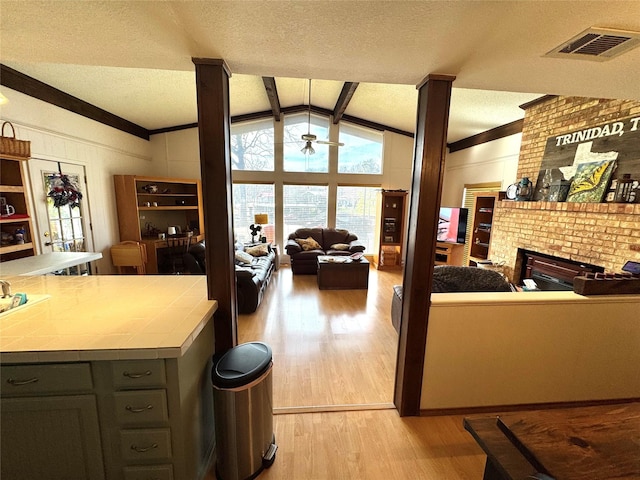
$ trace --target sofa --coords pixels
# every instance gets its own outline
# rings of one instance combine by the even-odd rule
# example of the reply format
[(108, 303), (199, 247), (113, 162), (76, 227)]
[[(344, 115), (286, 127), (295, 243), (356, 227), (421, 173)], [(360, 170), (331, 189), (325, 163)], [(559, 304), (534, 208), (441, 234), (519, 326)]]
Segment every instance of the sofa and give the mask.
[(301, 228), (290, 234), (284, 249), (290, 258), (291, 269), (293, 274), (317, 274), (317, 257), (323, 255), (332, 255), (347, 256), (357, 252), (365, 251), (365, 245), (359, 241), (356, 235), (344, 229), (320, 228)]
[[(274, 270), (276, 254), (269, 244), (257, 245), (252, 251), (251, 247), (245, 248), (241, 245), (236, 245), (235, 258), (235, 267), (238, 313), (247, 314), (255, 312), (263, 299)], [(187, 271), (192, 274), (206, 274), (205, 249), (205, 241), (203, 240), (190, 247), (183, 260)]]
[[(432, 289), (432, 293), (469, 292), (509, 292), (513, 290), (511, 285), (501, 274), (496, 271), (473, 267), (439, 265), (434, 267)], [(399, 332), (402, 312), (403, 285), (395, 285), (393, 288), (393, 294), (391, 308), (391, 317), (394, 328)]]

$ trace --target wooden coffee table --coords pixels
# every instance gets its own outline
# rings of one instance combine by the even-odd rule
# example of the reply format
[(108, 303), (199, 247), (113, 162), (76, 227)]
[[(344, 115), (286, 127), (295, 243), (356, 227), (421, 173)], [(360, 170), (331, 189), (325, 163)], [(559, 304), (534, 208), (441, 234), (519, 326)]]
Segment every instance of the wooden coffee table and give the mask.
[(360, 261), (352, 261), (348, 256), (319, 256), (317, 260), (318, 264), (317, 279), (319, 289), (368, 289), (369, 263), (365, 257), (362, 257)]

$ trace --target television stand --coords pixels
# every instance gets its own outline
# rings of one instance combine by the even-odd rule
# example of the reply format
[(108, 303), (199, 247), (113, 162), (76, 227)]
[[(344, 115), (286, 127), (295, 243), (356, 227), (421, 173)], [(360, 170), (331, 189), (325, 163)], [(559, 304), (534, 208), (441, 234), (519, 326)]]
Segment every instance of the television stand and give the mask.
[(440, 265), (463, 266), (464, 244), (441, 242), (437, 242), (436, 244), (435, 265)]

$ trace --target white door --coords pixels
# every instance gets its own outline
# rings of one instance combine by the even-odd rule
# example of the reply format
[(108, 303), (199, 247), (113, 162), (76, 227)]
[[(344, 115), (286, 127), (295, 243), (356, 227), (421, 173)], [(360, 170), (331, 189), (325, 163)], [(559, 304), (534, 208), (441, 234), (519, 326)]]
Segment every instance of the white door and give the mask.
[(28, 161), (31, 184), (34, 200), (35, 214), (41, 253), (72, 251), (93, 251), (93, 245), (84, 166), (33, 158)]

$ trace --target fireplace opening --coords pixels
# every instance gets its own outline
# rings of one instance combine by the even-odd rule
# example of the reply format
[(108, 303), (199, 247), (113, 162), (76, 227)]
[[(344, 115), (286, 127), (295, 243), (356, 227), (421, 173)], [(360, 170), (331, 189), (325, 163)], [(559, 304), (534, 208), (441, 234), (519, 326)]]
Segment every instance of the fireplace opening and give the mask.
[(520, 276), (521, 281), (526, 278), (534, 280), (540, 290), (552, 291), (573, 290), (573, 278), (591, 272), (605, 272), (603, 267), (587, 263), (574, 261), (537, 252), (518, 248), (518, 258), (520, 265), (522, 265)]

